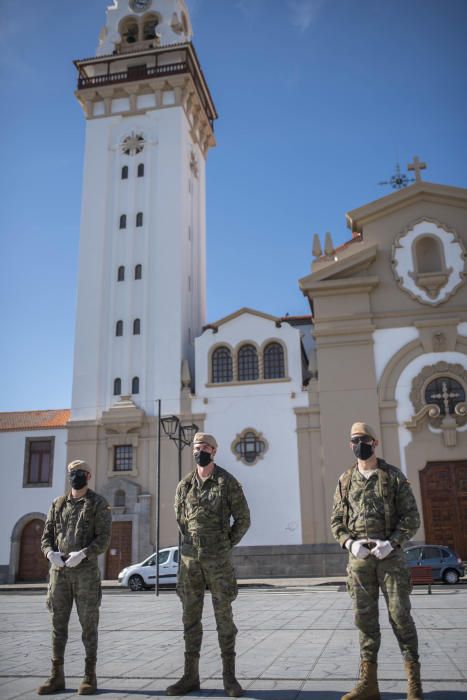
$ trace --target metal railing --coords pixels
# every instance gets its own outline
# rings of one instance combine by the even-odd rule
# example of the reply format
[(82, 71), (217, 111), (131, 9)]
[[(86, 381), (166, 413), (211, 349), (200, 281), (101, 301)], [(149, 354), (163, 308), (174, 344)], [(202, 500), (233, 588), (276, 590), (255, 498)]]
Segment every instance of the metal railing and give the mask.
[(124, 71), (113, 73), (108, 73), (91, 77), (78, 76), (78, 89), (83, 89), (93, 87), (133, 81), (155, 77), (190, 72), (188, 63), (186, 61), (169, 64), (150, 67), (140, 67), (130, 68)]
[(130, 67), (123, 71), (112, 73), (108, 72), (104, 74), (90, 77), (85, 76), (81, 73), (78, 78), (78, 90), (90, 88), (136, 81), (150, 78), (154, 78), (186, 73), (190, 74), (197, 88), (197, 91), (209, 121), (212, 128), (214, 127), (214, 116), (209, 108), (201, 82), (190, 57), (185, 60), (174, 63), (152, 66), (140, 66)]

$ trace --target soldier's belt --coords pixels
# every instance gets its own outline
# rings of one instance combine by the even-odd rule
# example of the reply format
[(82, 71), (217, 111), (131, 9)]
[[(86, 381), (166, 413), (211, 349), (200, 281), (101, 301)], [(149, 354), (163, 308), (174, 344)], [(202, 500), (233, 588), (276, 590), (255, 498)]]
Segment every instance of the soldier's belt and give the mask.
[(186, 535), (183, 536), (183, 543), (194, 545), (193, 546), (202, 548), (211, 547), (224, 541), (227, 541), (228, 538), (221, 533), (214, 533), (201, 535), (196, 534)]

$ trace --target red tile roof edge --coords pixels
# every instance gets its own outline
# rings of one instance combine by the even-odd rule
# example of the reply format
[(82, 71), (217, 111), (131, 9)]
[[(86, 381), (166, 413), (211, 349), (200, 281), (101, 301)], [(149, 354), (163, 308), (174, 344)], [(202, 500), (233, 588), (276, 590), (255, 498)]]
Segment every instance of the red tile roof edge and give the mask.
[(58, 429), (65, 428), (71, 413), (70, 409), (52, 409), (46, 410), (11, 412), (0, 412), (0, 432), (13, 432), (39, 430)]

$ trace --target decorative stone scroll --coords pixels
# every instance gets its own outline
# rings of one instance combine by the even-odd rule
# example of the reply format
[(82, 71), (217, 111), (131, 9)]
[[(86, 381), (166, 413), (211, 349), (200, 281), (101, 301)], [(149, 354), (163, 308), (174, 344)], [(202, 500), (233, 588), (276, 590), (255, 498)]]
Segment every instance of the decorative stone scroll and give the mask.
[(415, 411), (414, 416), (404, 425), (410, 430), (418, 430), (427, 420), (432, 428), (442, 429), (445, 446), (456, 446), (456, 430), (467, 423), (467, 404), (466, 400), (467, 371), (462, 365), (441, 361), (433, 365), (425, 366), (413, 380), (410, 398)]

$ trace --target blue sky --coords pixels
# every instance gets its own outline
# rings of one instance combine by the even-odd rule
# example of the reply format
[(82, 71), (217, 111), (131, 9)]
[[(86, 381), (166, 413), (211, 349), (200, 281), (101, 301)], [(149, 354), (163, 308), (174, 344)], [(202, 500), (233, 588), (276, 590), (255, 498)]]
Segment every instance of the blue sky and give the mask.
[[(467, 41), (467, 2), (459, 0), (188, 0), (194, 31), (194, 42), (220, 116), (216, 126), (217, 148), (209, 153), (207, 176), (208, 281), (207, 294), (208, 322), (245, 305), (278, 315), (309, 312), (296, 281), (309, 272), (312, 233), (331, 231), (336, 244), (347, 239), (345, 212), (392, 191), (377, 184), (391, 176), (398, 161), (403, 169), (416, 153), (429, 164), (424, 179), (467, 188)], [(0, 0), (0, 59), (3, 138), (1, 180), (3, 199), (0, 218), (2, 341), (0, 345), (0, 410), (44, 409), (70, 406), (84, 127), (84, 117), (74, 96), (75, 70), (71, 60), (94, 55), (99, 31), (104, 22), (107, 0)]]

